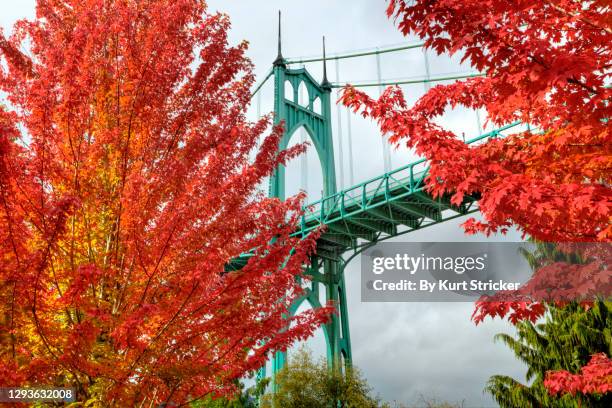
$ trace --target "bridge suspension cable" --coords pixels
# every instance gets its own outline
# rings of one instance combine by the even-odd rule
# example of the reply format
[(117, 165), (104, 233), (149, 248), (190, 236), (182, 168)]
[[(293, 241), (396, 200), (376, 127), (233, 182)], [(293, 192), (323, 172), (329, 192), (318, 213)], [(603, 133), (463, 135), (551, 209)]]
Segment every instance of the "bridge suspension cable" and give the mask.
[[(308, 177), (308, 153), (300, 154), (300, 187), (304, 192), (308, 192), (308, 184), (309, 186)], [(303, 144), (307, 142), (307, 132), (302, 126), (300, 129), (300, 142)], [(304, 105), (305, 102), (304, 97), (304, 87), (300, 87), (299, 92), (298, 101), (300, 105)], [(312, 145), (310, 148), (314, 148)]]
[(428, 82), (425, 83), (424, 86), (426, 93), (430, 88), (430, 83), (431, 77), (429, 60), (427, 48), (423, 48), (424, 64), (426, 74), (425, 75)]
[(273, 70), (271, 68), (267, 73), (263, 80), (257, 85), (256, 85), (254, 89), (251, 93), (251, 98), (260, 91), (263, 86), (269, 79), (273, 74)]
[[(400, 46), (393, 46), (386, 48), (378, 48), (373, 50), (361, 51), (350, 51), (326, 56), (326, 60), (335, 60), (360, 57), (395, 52), (424, 47), (424, 42), (417, 42), (419, 43), (408, 44)], [(323, 61), (323, 56), (315, 56), (313, 57), (302, 57), (286, 58), (286, 64), (301, 64), (313, 62)]]
[(351, 112), (349, 108), (345, 108), (347, 121), (348, 146), (349, 152), (349, 175), (350, 185), (354, 185), (355, 181), (354, 181), (353, 150), (352, 131), (351, 122), (352, 118), (351, 116)]
[(457, 80), (470, 78), (484, 76), (484, 73), (467, 73), (469, 74), (464, 74), (445, 76), (434, 77), (419, 79), (394, 80), (377, 82), (337, 83), (331, 83), (332, 88), (342, 88), (349, 85), (359, 88), (364, 87), (381, 87), (398, 85), (419, 84), (426, 84), (451, 80)]
[[(382, 134), (381, 141), (383, 153), (383, 166), (385, 172), (389, 172), (392, 166), (391, 159), (391, 154), (390, 147), (387, 134)], [(382, 78), (382, 74), (380, 52), (375, 52), (376, 60), (376, 67), (379, 97), (382, 95), (383, 91)]]
[[(344, 180), (344, 157), (342, 125), (341, 105), (338, 103), (336, 103), (336, 117), (338, 138), (339, 158), (339, 179), (340, 189), (343, 189), (345, 187)], [(335, 71), (336, 81), (339, 82), (339, 60), (335, 60)], [(339, 90), (336, 91), (337, 101), (340, 97), (340, 92)], [(352, 158), (348, 159), (352, 161)]]
[[(433, 77), (427, 77), (420, 79), (408, 79), (402, 80), (400, 79), (396, 80), (369, 82), (358, 82), (354, 83), (348, 82), (337, 82), (331, 83), (332, 88), (342, 88), (348, 86), (348, 85), (359, 88), (366, 87), (380, 87), (400, 85), (419, 84), (427, 84), (436, 82), (440, 82), (452, 80), (468, 79), (469, 78), (485, 76), (485, 74), (476, 72), (477, 73), (472, 73), (453, 75)], [(251, 93), (252, 97), (260, 91), (263, 86), (271, 76), (272, 72), (270, 71), (263, 80), (255, 87), (253, 92)]]

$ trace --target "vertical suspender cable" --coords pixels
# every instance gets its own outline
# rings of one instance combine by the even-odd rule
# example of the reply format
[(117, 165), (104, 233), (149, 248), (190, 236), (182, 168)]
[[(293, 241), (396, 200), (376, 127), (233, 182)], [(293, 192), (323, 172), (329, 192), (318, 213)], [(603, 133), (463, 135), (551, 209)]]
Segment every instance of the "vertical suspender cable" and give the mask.
[[(386, 135), (382, 135), (382, 141), (383, 155), (384, 171), (389, 172), (391, 168), (391, 163), (390, 150)], [(380, 55), (378, 48), (376, 54), (377, 71), (377, 75), (378, 83), (381, 84), (382, 82), (381, 64)], [(379, 96), (383, 93), (383, 89), (382, 85), (379, 85)]]
[(480, 136), (483, 134), (482, 124), (481, 126), (480, 109), (478, 108), (475, 110), (476, 114), (476, 118), (478, 130), (479, 137)]
[(425, 68), (425, 77), (426, 75), (427, 82), (424, 83), (424, 87), (426, 92), (430, 89), (431, 86), (429, 80), (430, 82), (431, 76), (430, 67), (427, 49), (423, 47), (424, 62)]
[[(256, 100), (256, 111), (257, 119), (258, 121), (262, 118), (261, 111), (262, 98), (261, 96), (261, 89), (257, 91)], [(257, 151), (261, 145), (262, 141), (262, 137), (261, 135), (258, 139), (257, 144)]]
[[(261, 104), (262, 100), (261, 93), (261, 89), (256, 90), (256, 112), (257, 122), (262, 118), (261, 111)], [(260, 135), (256, 142), (255, 151), (251, 154), (253, 154), (253, 160), (255, 160), (259, 152), (260, 148), (262, 144), (262, 138), (265, 136)], [(265, 184), (265, 180), (256, 188), (262, 193), (266, 192)]]
[(349, 182), (351, 187), (355, 184), (354, 177), (353, 154), (353, 142), (352, 138), (351, 119), (351, 110), (346, 107), (347, 130), (348, 138), (349, 162)]
[[(339, 154), (338, 153), (339, 161), (339, 166), (338, 164), (339, 172), (339, 184), (340, 190), (344, 189), (344, 167), (343, 138), (342, 127), (341, 106), (337, 103), (340, 96), (340, 89), (336, 89), (336, 111), (337, 131)], [(340, 82), (339, 73), (339, 60), (336, 58), (335, 63), (336, 84)]]
[[(308, 151), (300, 155), (300, 189), (308, 193)], [(300, 105), (304, 105), (304, 91), (305, 87), (300, 87), (299, 89), (298, 102)], [(304, 144), (307, 140), (307, 136), (306, 131), (302, 126), (300, 129), (300, 142)], [(314, 148), (314, 146), (309, 146), (309, 150)]]

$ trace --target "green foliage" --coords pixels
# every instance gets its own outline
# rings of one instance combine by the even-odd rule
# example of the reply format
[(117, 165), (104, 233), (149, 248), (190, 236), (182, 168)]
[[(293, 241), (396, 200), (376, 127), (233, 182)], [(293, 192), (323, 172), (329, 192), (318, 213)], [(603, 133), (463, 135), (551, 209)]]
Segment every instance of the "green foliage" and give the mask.
[(528, 368), (526, 376), (528, 381), (532, 381), (530, 385), (524, 385), (510, 377), (497, 375), (490, 378), (486, 390), (491, 393), (501, 407), (536, 406), (567, 408), (572, 407), (612, 407), (612, 396), (573, 396), (553, 397), (549, 395), (543, 384), (546, 371), (553, 370), (565, 370), (576, 373), (589, 361), (591, 355), (602, 351), (609, 355), (612, 354), (612, 339), (611, 335), (612, 321), (611, 304), (599, 301), (589, 311), (574, 302), (562, 308), (551, 307), (544, 323), (534, 324), (527, 321), (517, 324), (517, 338), (504, 334), (497, 335), (495, 339), (503, 341)]
[(547, 264), (555, 262), (564, 262), (572, 264), (579, 263), (583, 263), (583, 261), (579, 255), (580, 254), (564, 252), (560, 250), (555, 243), (542, 242), (538, 242), (531, 239), (530, 241), (535, 243), (536, 246), (532, 252), (523, 247), (519, 248), (519, 253), (526, 259), (532, 270), (535, 270)]
[[(464, 403), (452, 403), (444, 401), (441, 401), (436, 398), (427, 398), (423, 395), (421, 395), (417, 404), (412, 408), (465, 408)], [(408, 408), (408, 406), (400, 404), (396, 408)]]
[(208, 396), (202, 400), (195, 402), (191, 405), (194, 408), (258, 408), (259, 406), (258, 400), (265, 392), (265, 390), (269, 382), (269, 379), (257, 380), (255, 385), (245, 390), (243, 383), (238, 383), (240, 391), (235, 397), (231, 399), (224, 397), (216, 398), (212, 396)]
[(338, 370), (329, 370), (327, 363), (323, 360), (314, 361), (310, 352), (303, 347), (293, 355), (286, 367), (277, 374), (276, 380), (278, 389), (275, 394), (266, 394), (262, 399), (261, 408), (281, 407), (286, 408), (327, 408), (331, 407), (348, 408), (369, 408), (390, 407), (371, 395), (371, 389), (357, 369), (347, 369), (345, 374)]
[[(573, 373), (579, 372), (581, 367), (587, 364), (591, 355), (602, 352), (612, 356), (612, 302), (596, 301), (592, 308), (586, 309), (578, 303), (573, 302), (561, 307), (550, 305), (544, 322), (534, 324), (528, 321), (522, 321), (516, 325), (517, 332), (516, 337), (505, 334), (499, 334), (494, 338), (503, 342), (513, 351), (517, 358), (527, 365), (526, 379), (530, 383), (526, 385), (508, 376), (496, 375), (489, 379), (486, 389), (503, 408), (532, 407), (570, 408), (577, 407), (612, 407), (612, 395), (600, 396), (574, 396), (567, 394), (562, 397), (549, 395), (543, 384), (546, 372), (552, 370), (566, 370)], [(537, 243), (536, 251), (523, 253), (533, 269), (550, 262), (562, 261), (574, 263), (582, 262), (579, 257), (561, 252), (553, 244)]]

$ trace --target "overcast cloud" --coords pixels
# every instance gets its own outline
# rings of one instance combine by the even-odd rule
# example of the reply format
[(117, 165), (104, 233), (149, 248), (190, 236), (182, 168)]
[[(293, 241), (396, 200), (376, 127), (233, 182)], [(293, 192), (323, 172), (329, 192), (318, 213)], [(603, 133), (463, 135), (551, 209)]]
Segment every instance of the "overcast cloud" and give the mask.
[[(384, 400), (416, 403), (421, 395), (454, 402), (464, 402), (467, 407), (496, 405), (482, 390), (488, 378), (494, 374), (507, 374), (523, 380), (524, 368), (503, 345), (492, 342), (494, 333), (514, 331), (510, 325), (501, 321), (488, 321), (476, 327), (470, 320), (473, 303), (361, 303), (360, 298), (359, 257), (356, 257), (346, 270), (347, 289), (351, 336), (354, 362), (363, 372), (374, 388)], [(283, 52), (286, 57), (317, 55), (321, 53), (321, 36), (326, 35), (329, 54), (414, 41), (402, 37), (385, 15), (386, 2), (370, 0), (300, 0), (284, 1), (210, 0), (210, 9), (228, 13), (234, 23), (230, 37), (234, 43), (246, 38), (250, 43), (249, 57), (254, 61), (259, 79), (267, 72), (276, 54), (276, 22), (278, 9), (283, 10)], [(384, 171), (381, 139), (374, 125), (353, 115), (351, 120), (354, 175), (351, 180), (355, 183), (379, 175)], [(399, 237), (394, 241), (520, 241), (520, 234), (512, 232), (505, 237), (466, 237), (460, 226), (465, 218), (434, 226)], [(312, 201), (320, 196), (321, 178), (316, 155), (310, 151), (305, 159), (298, 159), (288, 167), (287, 192), (295, 192), (305, 187)], [(411, 50), (382, 58), (382, 78), (389, 79), (423, 76), (426, 72), (422, 50)], [(376, 80), (376, 61), (373, 57), (356, 60), (342, 60), (340, 68), (340, 82)], [(34, 15), (34, 0), (0, 0), (0, 24), (7, 33), (15, 19)], [(345, 187), (351, 184), (346, 114), (342, 109), (342, 158), (335, 107), (333, 109), (336, 164), (343, 167), (344, 179), (338, 182)], [(447, 114), (442, 121), (448, 127), (467, 136), (475, 136), (480, 132), (475, 112), (458, 110)], [(469, 67), (458, 65), (458, 58), (429, 56), (431, 75), (471, 71)], [(415, 157), (408, 150), (399, 149), (392, 153), (392, 168), (409, 163)], [(404, 88), (409, 101), (415, 101), (426, 89), (422, 84)], [(262, 91), (261, 112), (272, 110), (271, 88)], [(320, 355), (324, 347), (322, 333), (318, 333), (308, 344)], [(321, 78), (321, 64), (309, 64), (308, 68), (316, 78)], [(333, 61), (328, 68), (330, 80), (337, 80)], [(376, 96), (378, 89), (372, 88), (368, 91)], [(307, 171), (308, 177), (300, 176), (303, 169)], [(256, 105), (250, 111), (255, 115)]]

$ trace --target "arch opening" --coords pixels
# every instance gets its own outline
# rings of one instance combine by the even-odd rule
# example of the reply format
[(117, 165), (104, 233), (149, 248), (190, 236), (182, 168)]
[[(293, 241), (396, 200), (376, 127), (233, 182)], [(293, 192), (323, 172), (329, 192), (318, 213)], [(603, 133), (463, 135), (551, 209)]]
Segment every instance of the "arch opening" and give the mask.
[(304, 107), (309, 108), (310, 101), (310, 97), (307, 86), (306, 85), (304, 81), (300, 81), (300, 83), (298, 87), (298, 101), (299, 105)]
[(286, 80), (284, 86), (284, 98), (290, 101), (295, 102), (294, 97), (294, 91), (293, 86), (289, 80)]
[[(287, 355), (289, 361), (296, 351), (297, 352), (300, 348), (304, 347), (311, 351), (315, 362), (322, 358), (327, 358), (327, 341), (325, 333), (325, 326), (321, 326), (316, 330), (312, 336), (305, 340), (294, 343), (289, 349)], [(295, 315), (298, 315), (312, 309), (312, 306), (308, 300), (304, 300), (296, 311)]]
[(302, 125), (295, 130), (291, 137), (288, 147), (292, 147), (298, 144), (307, 143), (306, 152), (291, 160), (285, 167), (285, 196), (289, 197), (303, 191), (307, 194), (306, 203), (318, 201), (323, 195), (324, 185), (323, 168), (312, 137), (306, 127)]
[(313, 112), (318, 113), (316, 114), (322, 115), (322, 105), (320, 97), (316, 97), (314, 101), (313, 102), (313, 109), (312, 107)]

